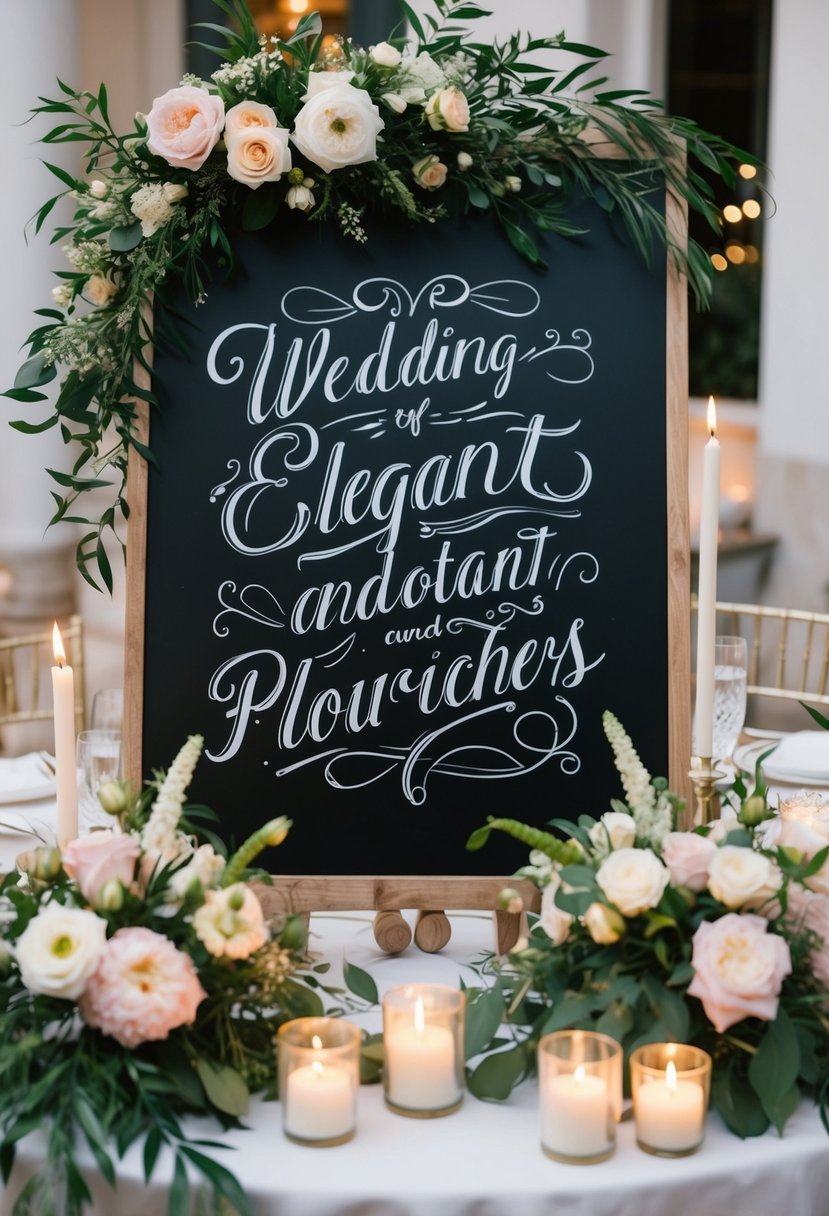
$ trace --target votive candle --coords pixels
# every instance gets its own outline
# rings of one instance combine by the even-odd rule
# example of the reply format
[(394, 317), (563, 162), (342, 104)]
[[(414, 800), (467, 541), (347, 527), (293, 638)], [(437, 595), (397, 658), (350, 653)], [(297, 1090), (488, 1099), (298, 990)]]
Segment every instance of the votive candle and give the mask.
[(438, 985), (409, 985), (388, 991), (383, 1002), (384, 1048), (384, 1088), (387, 1105), (397, 1113), (418, 1117), (430, 1117), (452, 1113), (460, 1105), (463, 1095), (463, 1023), (464, 995), (458, 990)]
[(631, 1082), (637, 1142), (645, 1151), (661, 1156), (684, 1156), (696, 1151), (702, 1143), (710, 1084), (711, 1058), (698, 1048), (680, 1044), (650, 1044), (636, 1050), (630, 1058)]
[(333, 1146), (350, 1140), (356, 1131), (356, 1103), (359, 1084), (359, 1054), (362, 1035), (358, 1027), (341, 1019), (308, 1017), (293, 1020), (280, 1028), (278, 1038), (279, 1085), (285, 1135), (296, 1142), (317, 1147)]

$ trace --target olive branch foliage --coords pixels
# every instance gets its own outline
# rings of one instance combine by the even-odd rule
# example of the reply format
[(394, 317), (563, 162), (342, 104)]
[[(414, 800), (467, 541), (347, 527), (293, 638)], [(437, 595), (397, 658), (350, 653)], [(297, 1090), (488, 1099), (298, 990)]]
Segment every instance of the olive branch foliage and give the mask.
[[(705, 217), (714, 234), (720, 232), (720, 216), (705, 171), (733, 185), (739, 162), (758, 163), (752, 155), (703, 130), (689, 119), (667, 115), (647, 93), (634, 89), (603, 89), (605, 51), (556, 36), (515, 35), (500, 42), (475, 38), (475, 24), (488, 10), (465, 0), (432, 0), (434, 11), (420, 16), (405, 2), (402, 7), (414, 36), (413, 53), (427, 51), (439, 64), (449, 64), (469, 100), (469, 131), (432, 131), (418, 105), (398, 114), (386, 109), (377, 160), (324, 174), (311, 164), (317, 203), (305, 218), (285, 211), (285, 183), (268, 183), (253, 191), (231, 180), (219, 152), (195, 172), (174, 168), (149, 152), (143, 116), (125, 136), (117, 133), (109, 118), (107, 90), (78, 91), (59, 80), (57, 98), (41, 97), (31, 114), (58, 120), (41, 141), (46, 145), (76, 145), (83, 163), (79, 177), (46, 159), (45, 163), (61, 187), (32, 217), (36, 235), (62, 199), (75, 199), (74, 215), (56, 226), (51, 241), (100, 252), (115, 297), (90, 311), (85, 306), (88, 266), (56, 271), (67, 297), (64, 306), (37, 309), (38, 324), (27, 339), (29, 353), (6, 397), (31, 407), (49, 400), (44, 388), (59, 377), (56, 399), (44, 419), (11, 421), (17, 431), (35, 435), (57, 426), (74, 459), (70, 471), (49, 468), (55, 509), (49, 524), (68, 523), (81, 530), (76, 553), (78, 569), (90, 584), (112, 590), (113, 573), (105, 542), (110, 533), (123, 546), (123, 525), (129, 517), (126, 483), (129, 452), (151, 462), (154, 457), (137, 430), (138, 409), (158, 409), (157, 395), (142, 382), (151, 376), (150, 347), (169, 344), (186, 351), (184, 328), (170, 297), (180, 284), (190, 302), (201, 301), (212, 281), (233, 271), (234, 233), (280, 223), (337, 222), (346, 236), (370, 240), (371, 217), (378, 212), (396, 213), (405, 223), (439, 222), (445, 216), (491, 213), (514, 248), (532, 265), (545, 266), (535, 233), (570, 239), (584, 232), (570, 218), (567, 202), (579, 193), (594, 201), (624, 232), (648, 264), (663, 247), (703, 308), (710, 297), (711, 266), (704, 248), (673, 233), (654, 187), (653, 169), (663, 174), (668, 194)], [(346, 41), (334, 53), (324, 48), (320, 16), (304, 15), (290, 38), (264, 43), (243, 0), (212, 0), (227, 20), (199, 24), (215, 41), (201, 43), (230, 66), (244, 62), (253, 74), (255, 100), (271, 105), (285, 127), (291, 124), (301, 105), (309, 72), (319, 63), (346, 65), (353, 73), (352, 83), (381, 98), (387, 77), (366, 51)], [(187, 187), (187, 197), (158, 229), (145, 237), (128, 204), (137, 188), (159, 182)], [(443, 157), (452, 169), (442, 190), (426, 193), (415, 188), (411, 166), (426, 154)], [(90, 173), (104, 174), (109, 204), (104, 215), (90, 192)], [(207, 84), (230, 106), (242, 97), (221, 73)], [(560, 52), (572, 66), (549, 68), (534, 62), (534, 55)], [(403, 28), (390, 36), (398, 50), (407, 44)], [(472, 159), (466, 171), (455, 170), (458, 152)], [(589, 146), (604, 145), (613, 155), (593, 155)]]

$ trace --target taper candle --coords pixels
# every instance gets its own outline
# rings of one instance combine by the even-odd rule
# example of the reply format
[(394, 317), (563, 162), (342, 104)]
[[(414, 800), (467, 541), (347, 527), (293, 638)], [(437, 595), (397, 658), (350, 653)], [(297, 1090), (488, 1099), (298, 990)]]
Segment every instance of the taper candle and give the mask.
[(74, 675), (71, 666), (67, 665), (65, 652), (59, 628), (56, 622), (53, 631), (53, 647), (56, 664), (51, 670), (52, 677), (54, 722), (58, 844), (61, 849), (77, 836), (78, 829), (75, 713)]
[(694, 754), (699, 757), (712, 758), (715, 672), (716, 605), (720, 483), (720, 446), (716, 436), (716, 409), (713, 395), (708, 402), (708, 427), (710, 438), (704, 449), (699, 550), (695, 718), (694, 725)]

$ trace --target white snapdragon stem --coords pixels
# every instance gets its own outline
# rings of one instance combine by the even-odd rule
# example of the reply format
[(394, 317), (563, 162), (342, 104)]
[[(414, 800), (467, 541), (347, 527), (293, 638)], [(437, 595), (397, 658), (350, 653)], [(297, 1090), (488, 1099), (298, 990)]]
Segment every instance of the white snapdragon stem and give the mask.
[(186, 790), (189, 785), (204, 742), (203, 736), (195, 735), (189, 737), (179, 752), (164, 779), (155, 800), (151, 814), (142, 832), (142, 845), (146, 852), (156, 851), (162, 855), (175, 848), (177, 829), (184, 803)]

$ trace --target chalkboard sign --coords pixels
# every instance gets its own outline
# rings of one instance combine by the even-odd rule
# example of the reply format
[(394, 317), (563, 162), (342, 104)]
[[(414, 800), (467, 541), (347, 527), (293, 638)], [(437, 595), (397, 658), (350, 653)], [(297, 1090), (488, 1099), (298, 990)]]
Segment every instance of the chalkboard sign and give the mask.
[(287, 213), (273, 231), (238, 236), (238, 271), (187, 313), (189, 354), (156, 353), (154, 380), (162, 404), (149, 437), (158, 465), (131, 495), (130, 672), (134, 774), (169, 762), (188, 732), (207, 740), (192, 792), (219, 812), (225, 834), (239, 839), (275, 813), (289, 813), (296, 825), (277, 862), (288, 873), (401, 875), (511, 871), (525, 852), (511, 841), (468, 855), (463, 842), (487, 814), (516, 816), (543, 826), (552, 816), (599, 815), (620, 789), (600, 721), (605, 707), (617, 712), (649, 766), (682, 787), (689, 757), (683, 288), (662, 255), (650, 270), (601, 213), (584, 202), (573, 211), (590, 235), (546, 242), (547, 271), (530, 268), (487, 218), (413, 227), (372, 225), (368, 245), (349, 244), (332, 226)]

